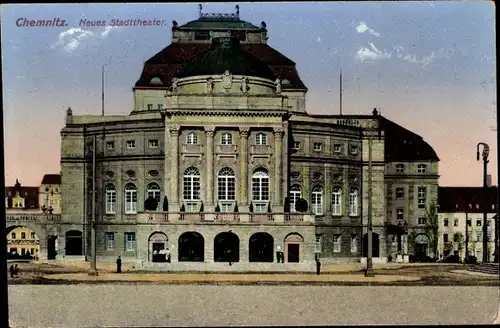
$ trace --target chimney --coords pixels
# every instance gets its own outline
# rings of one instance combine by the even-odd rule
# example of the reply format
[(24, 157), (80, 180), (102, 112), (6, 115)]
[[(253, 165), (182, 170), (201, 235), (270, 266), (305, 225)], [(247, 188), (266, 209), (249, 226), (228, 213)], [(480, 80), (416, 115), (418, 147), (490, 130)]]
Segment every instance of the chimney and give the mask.
[(486, 181), (487, 187), (492, 187), (492, 178), (491, 174), (487, 174)]

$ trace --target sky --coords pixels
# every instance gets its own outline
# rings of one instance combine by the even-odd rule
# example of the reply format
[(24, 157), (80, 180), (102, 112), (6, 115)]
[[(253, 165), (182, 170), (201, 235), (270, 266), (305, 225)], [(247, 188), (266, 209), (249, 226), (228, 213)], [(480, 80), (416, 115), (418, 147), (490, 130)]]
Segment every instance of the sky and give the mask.
[[(263, 20), (267, 25), (270, 45), (294, 61), (301, 78), (308, 88), (306, 110), (312, 114), (339, 114), (339, 71), (343, 71), (343, 114), (370, 114), (375, 106), (386, 117), (423, 137), (436, 151), (440, 159), (440, 186), (480, 186), (482, 182), (482, 163), (476, 162), (476, 144), (484, 141), (491, 147), (489, 169), (496, 185), (496, 72), (495, 26), (494, 3), (485, 1), (362, 2), (257, 3), (239, 3), (241, 19), (259, 26)], [(14, 185), (16, 178), (24, 185), (39, 185), (44, 174), (60, 172), (60, 130), (64, 127), (65, 110), (71, 106), (74, 115), (101, 114), (101, 65), (106, 64), (106, 114), (129, 114), (133, 108), (133, 87), (140, 75), (145, 61), (170, 44), (172, 20), (182, 24), (198, 18), (198, 4), (185, 4), (143, 4), (5, 5), (1, 7), (4, 130), (6, 185)], [(165, 21), (165, 25), (148, 27), (111, 27), (111, 19), (154, 19)], [(235, 13), (235, 3), (203, 3), (203, 12)], [(21, 26), (24, 20), (57, 20), (64, 26), (42, 27)], [(104, 26), (84, 26), (82, 21), (105, 21)]]

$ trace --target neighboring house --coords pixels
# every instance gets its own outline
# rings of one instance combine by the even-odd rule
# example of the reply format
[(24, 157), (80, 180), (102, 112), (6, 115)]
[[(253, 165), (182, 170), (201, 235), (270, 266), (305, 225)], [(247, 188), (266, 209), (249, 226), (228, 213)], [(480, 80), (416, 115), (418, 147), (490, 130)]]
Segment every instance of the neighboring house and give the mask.
[(43, 211), (50, 212), (53, 214), (61, 214), (61, 174), (46, 174), (43, 178), (39, 188), (39, 208)]
[[(468, 251), (469, 255), (477, 256), (478, 261), (483, 261), (483, 213), (487, 211), (488, 232), (488, 244), (489, 262), (494, 259), (496, 219), (497, 207), (496, 209), (498, 186), (491, 186), (488, 190), (488, 195), (486, 198), (482, 187), (439, 187), (439, 222), (440, 238), (439, 245), (440, 253), (444, 256), (450, 254), (457, 254), (463, 259), (466, 253), (466, 247), (465, 243), (466, 237), (466, 230), (469, 236), (468, 241)], [(454, 234), (460, 233), (463, 237), (463, 241), (459, 244), (454, 241)], [(451, 243), (446, 247), (445, 243)], [(454, 247), (450, 250), (450, 246)]]
[(24, 227), (17, 227), (12, 229), (13, 230), (8, 229), (7, 236), (7, 250), (10, 258), (14, 258), (16, 253), (19, 256), (30, 256), (34, 259), (38, 259), (40, 246), (38, 238), (34, 232), (28, 228)]
[(22, 186), (20, 182), (16, 178), (16, 185), (9, 187), (5, 187), (5, 204), (7, 210), (14, 209), (38, 209), (38, 187)]

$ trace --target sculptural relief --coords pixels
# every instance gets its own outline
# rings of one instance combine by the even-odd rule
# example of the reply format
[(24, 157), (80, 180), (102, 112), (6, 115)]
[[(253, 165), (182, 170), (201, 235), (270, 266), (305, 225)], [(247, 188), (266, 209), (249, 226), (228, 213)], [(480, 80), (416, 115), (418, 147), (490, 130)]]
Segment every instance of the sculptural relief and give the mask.
[(228, 71), (230, 70), (226, 70), (224, 74), (222, 76), (222, 86), (225, 90), (227, 93), (231, 89), (233, 81), (231, 80), (233, 79), (232, 74)]

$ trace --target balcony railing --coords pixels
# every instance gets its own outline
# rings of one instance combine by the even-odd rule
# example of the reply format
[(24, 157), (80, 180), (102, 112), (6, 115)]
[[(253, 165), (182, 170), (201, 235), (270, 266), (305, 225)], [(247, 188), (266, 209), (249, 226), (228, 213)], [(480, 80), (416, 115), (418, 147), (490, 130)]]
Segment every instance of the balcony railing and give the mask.
[(303, 214), (289, 213), (285, 213), (284, 216), (284, 221), (287, 222), (304, 222), (304, 216)]
[(35, 239), (8, 239), (7, 242), (7, 244), (12, 245), (12, 244), (19, 245), (32, 245), (34, 244), (39, 245), (40, 243), (40, 241)]
[(17, 214), (11, 213), (7, 213), (6, 217), (6, 221), (14, 221), (35, 222), (58, 222), (62, 219), (60, 214), (47, 214), (41, 213), (33, 214), (29, 214), (15, 213)]
[(250, 153), (253, 154), (259, 154), (268, 155), (272, 154), (272, 150), (271, 145), (251, 145), (250, 149)]
[(233, 154), (237, 152), (237, 145), (217, 145), (216, 148), (216, 153), (223, 154)]
[(179, 217), (179, 221), (195, 222), (199, 222), (203, 221), (204, 215), (204, 213), (198, 212), (193, 212), (189, 213), (183, 212), (185, 213), (181, 213)]
[(269, 213), (261, 213), (255, 214), (257, 213), (251, 213), (250, 216), (250, 222), (256, 222), (263, 223), (270, 222), (274, 222), (274, 219), (273, 214)]
[(242, 223), (246, 222), (260, 224), (312, 224), (315, 222), (315, 218), (313, 214), (295, 213), (251, 213), (219, 212), (141, 212), (137, 214), (137, 223), (144, 224), (153, 224), (190, 222), (217, 223)]
[(237, 213), (216, 213), (215, 220), (217, 222), (239, 222), (239, 214)]
[(199, 144), (182, 144), (181, 151), (183, 153), (199, 154), (203, 154), (204, 152), (204, 150), (203, 145)]

